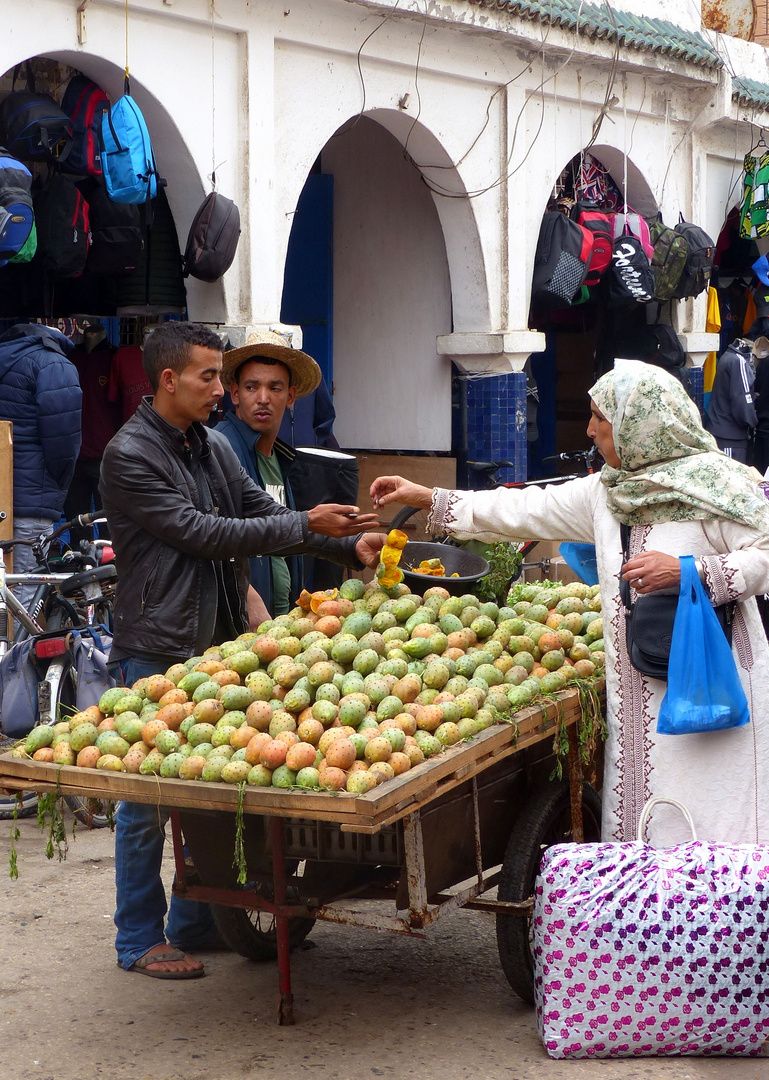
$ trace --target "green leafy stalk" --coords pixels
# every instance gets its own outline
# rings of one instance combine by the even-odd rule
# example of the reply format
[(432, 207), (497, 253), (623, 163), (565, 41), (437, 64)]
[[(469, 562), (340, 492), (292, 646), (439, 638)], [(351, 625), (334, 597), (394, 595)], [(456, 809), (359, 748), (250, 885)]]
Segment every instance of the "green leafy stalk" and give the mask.
[(553, 701), (556, 705), (556, 713), (555, 720), (556, 724), (553, 749), (555, 756), (555, 766), (550, 778), (561, 780), (563, 775), (563, 761), (568, 758), (569, 750), (569, 740), (568, 727), (565, 721), (565, 710), (563, 701), (552, 695), (543, 695), (543, 700)]
[(9, 861), (9, 875), (12, 881), (18, 879), (18, 872), (16, 842), (20, 839), (20, 832), (18, 828), (18, 811), (22, 796), (20, 792), (15, 799), (11, 823), (10, 837), (11, 843)]
[(244, 833), (244, 812), (243, 807), (246, 782), (242, 781), (238, 786), (238, 799), (235, 823), (235, 837), (233, 865), (238, 870), (237, 879), (238, 884), (245, 885), (248, 879), (243, 837)]
[(65, 860), (68, 848), (65, 823), (62, 811), (63, 797), (58, 789), (57, 782), (57, 791), (53, 793), (46, 793), (39, 796), (37, 811), (37, 820), (41, 831), (48, 830), (48, 834), (45, 851), (46, 858), (52, 859), (56, 853), (60, 862)]
[(502, 541), (488, 545), (482, 553), (490, 565), (490, 573), (478, 581), (475, 590), (476, 594), (480, 600), (494, 602), (500, 605), (504, 604), (510, 583), (519, 570), (522, 562), (522, 557), (517, 544)]

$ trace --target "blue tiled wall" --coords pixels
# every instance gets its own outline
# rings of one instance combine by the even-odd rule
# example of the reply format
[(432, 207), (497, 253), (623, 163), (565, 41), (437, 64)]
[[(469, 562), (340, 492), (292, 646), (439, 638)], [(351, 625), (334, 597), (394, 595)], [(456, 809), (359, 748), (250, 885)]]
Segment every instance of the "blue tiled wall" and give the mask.
[[(497, 476), (501, 482), (524, 481), (527, 477), (526, 405), (526, 376), (522, 371), (506, 375), (469, 379), (467, 385), (468, 461), (498, 462), (504, 460), (513, 462), (515, 466), (499, 469)], [(485, 487), (485, 479), (470, 472), (470, 484), (475, 487)]]
[(704, 369), (700, 367), (687, 368), (690, 384), (690, 394), (702, 415), (704, 407)]

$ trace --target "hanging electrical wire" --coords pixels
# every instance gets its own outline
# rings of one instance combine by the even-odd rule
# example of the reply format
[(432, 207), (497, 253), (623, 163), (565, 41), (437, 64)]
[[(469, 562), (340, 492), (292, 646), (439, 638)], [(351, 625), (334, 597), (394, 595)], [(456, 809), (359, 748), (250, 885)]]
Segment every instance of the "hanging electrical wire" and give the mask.
[(356, 54), (356, 62), (362, 93), (362, 100), (359, 112), (348, 125), (341, 128), (331, 138), (335, 138), (348, 133), (356, 126), (365, 113), (367, 94), (365, 79), (363, 73), (361, 59), (363, 50), (371, 38), (394, 16), (401, 0), (395, 0), (394, 6), (387, 14), (367, 35), (360, 44)]
[(417, 111), (407, 135), (403, 148), (404, 155), (407, 155), (408, 144), (414, 129), (420, 118), (422, 106), (421, 95), (419, 87), (419, 68), (423, 44), (427, 27), (430, 0), (425, 0), (425, 10), (421, 34), (418, 46), (417, 55), (415, 66), (414, 79), (415, 91), (417, 99)]

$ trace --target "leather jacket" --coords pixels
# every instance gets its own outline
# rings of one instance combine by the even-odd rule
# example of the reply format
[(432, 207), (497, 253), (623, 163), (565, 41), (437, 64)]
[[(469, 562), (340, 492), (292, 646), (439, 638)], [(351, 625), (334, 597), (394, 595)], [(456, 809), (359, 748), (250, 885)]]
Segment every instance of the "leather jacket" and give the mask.
[(166, 422), (145, 397), (136, 412), (107, 446), (102, 462), (100, 492), (109, 527), (118, 575), (113, 648), (118, 655), (147, 654), (183, 658), (198, 654), (211, 645), (217, 618), (217, 561), (221, 566), (224, 591), (235, 633), (247, 629), (248, 557), (254, 553), (289, 555), (303, 551), (358, 569), (362, 567), (354, 551), (357, 538), (334, 539), (308, 532), (308, 515), (281, 506), (246, 475), (227, 439), (195, 422), (185, 433)]

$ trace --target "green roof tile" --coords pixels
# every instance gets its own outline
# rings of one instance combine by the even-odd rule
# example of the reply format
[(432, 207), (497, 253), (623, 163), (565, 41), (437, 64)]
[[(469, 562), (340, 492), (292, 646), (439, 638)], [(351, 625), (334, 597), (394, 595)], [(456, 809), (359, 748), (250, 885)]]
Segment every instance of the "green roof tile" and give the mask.
[(606, 7), (574, 0), (470, 0), (475, 6), (506, 11), (522, 18), (576, 31), (591, 39), (614, 41), (625, 47), (667, 55), (709, 69), (721, 67), (722, 61), (713, 47), (698, 32), (686, 30), (672, 23), (659, 19), (640, 16)]
[(735, 76), (732, 80), (732, 98), (741, 105), (764, 110), (769, 110), (769, 85), (749, 78)]

